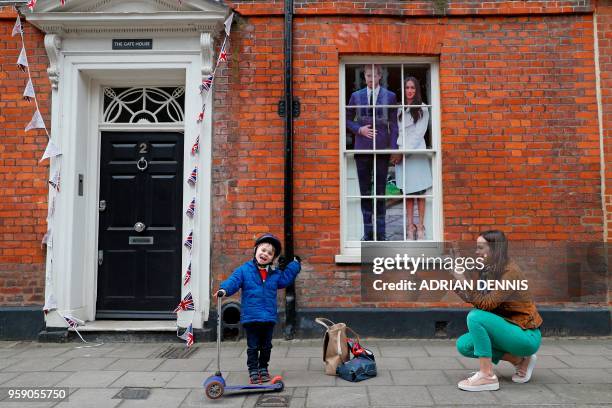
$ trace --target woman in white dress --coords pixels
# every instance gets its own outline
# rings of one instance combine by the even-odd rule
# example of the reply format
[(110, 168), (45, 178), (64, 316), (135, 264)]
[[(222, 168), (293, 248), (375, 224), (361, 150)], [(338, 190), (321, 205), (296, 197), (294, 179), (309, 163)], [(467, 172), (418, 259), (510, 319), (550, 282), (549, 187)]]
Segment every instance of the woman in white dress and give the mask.
[[(398, 149), (427, 149), (424, 137), (428, 127), (429, 119), (428, 108), (423, 104), (419, 82), (417, 78), (410, 76), (404, 80), (405, 92), (405, 105), (414, 105), (398, 111)], [(423, 195), (432, 185), (432, 174), (429, 156), (417, 154), (406, 154), (403, 161), (401, 154), (396, 154), (391, 159), (395, 166), (396, 185), (407, 195)], [(406, 201), (407, 211), (407, 240), (425, 240), (425, 230), (424, 223), (426, 198), (419, 198), (407, 197)], [(418, 216), (418, 226), (414, 222), (414, 200), (417, 200)]]

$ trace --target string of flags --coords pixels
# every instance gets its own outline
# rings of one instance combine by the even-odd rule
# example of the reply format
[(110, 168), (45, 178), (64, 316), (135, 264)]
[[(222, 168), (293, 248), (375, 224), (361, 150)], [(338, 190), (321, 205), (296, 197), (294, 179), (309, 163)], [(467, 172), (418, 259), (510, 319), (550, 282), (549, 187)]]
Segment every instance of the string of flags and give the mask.
[[(68, 327), (75, 330), (83, 342), (85, 341), (76, 328), (84, 322), (67, 313), (63, 313), (57, 310), (58, 306), (54, 293), (53, 272), (54, 263), (53, 244), (53, 231), (55, 208), (61, 188), (61, 159), (62, 151), (53, 141), (40, 110), (29, 65), (23, 26), (18, 12), (15, 8), (17, 17), (11, 33), (13, 37), (18, 36), (21, 41), (21, 49), (16, 64), (19, 70), (27, 76), (27, 81), (22, 96), (23, 100), (34, 105), (34, 112), (31, 119), (24, 128), (24, 132), (43, 130), (48, 138), (48, 142), (40, 162), (49, 159), (56, 159), (50, 163), (50, 173), (54, 175), (48, 180), (49, 192), (49, 201), (47, 217), (47, 229), (41, 241), (41, 247), (46, 246), (48, 265), (46, 269), (45, 282), (46, 287), (43, 311), (46, 315), (53, 309), (59, 314)], [(30, 0), (27, 4), (28, 9), (33, 10), (36, 4), (36, 0)], [(61, 0), (62, 6), (65, 1)]]
[[(62, 313), (57, 310), (58, 306), (54, 295), (53, 274), (53, 238), (52, 231), (56, 201), (61, 189), (61, 149), (52, 139), (40, 111), (30, 71), (20, 17), (18, 16), (12, 31), (12, 36), (19, 35), (22, 43), (21, 51), (16, 62), (19, 69), (29, 76), (22, 97), (26, 102), (34, 102), (35, 108), (32, 118), (26, 126), (25, 131), (44, 129), (48, 137), (48, 142), (40, 162), (49, 159), (55, 159), (50, 165), (55, 170), (49, 172), (54, 175), (48, 180), (49, 190), (49, 202), (47, 220), (48, 227), (41, 244), (47, 246), (47, 254), (49, 266), (46, 270), (46, 287), (45, 304), (42, 308), (46, 315), (53, 309), (62, 317), (68, 327), (76, 331), (82, 341), (86, 342), (79, 333), (77, 328), (86, 323), (66, 313)], [(187, 206), (186, 214), (190, 221), (190, 231), (184, 242), (184, 246), (189, 252), (189, 260), (187, 269), (182, 280), (183, 286), (187, 293), (174, 310), (177, 314), (183, 312), (195, 310), (195, 303), (190, 289), (192, 273), (192, 251), (194, 247), (194, 229), (196, 214), (196, 198), (198, 194), (198, 167), (200, 148), (200, 135), (197, 135), (192, 145), (191, 154), (193, 165), (193, 169), (187, 180), (188, 185), (193, 189), (193, 198)], [(232, 13), (224, 22), (225, 35), (213, 72), (205, 77), (199, 87), (202, 103), (201, 109), (195, 121), (200, 125), (206, 118), (206, 105), (209, 99), (209, 93), (213, 87), (217, 69), (220, 64), (228, 62), (229, 40), (234, 14)], [(191, 347), (195, 341), (193, 330), (193, 313), (191, 321), (182, 333), (177, 320), (177, 337), (185, 341), (187, 347)], [(34, 11), (38, 0), (29, 0), (26, 5), (30, 11)], [(61, 7), (65, 5), (65, 0), (60, 0)]]
[[(198, 191), (198, 168), (200, 148), (200, 135), (197, 135), (192, 145), (191, 152), (192, 170), (187, 179), (187, 183), (193, 191), (193, 197), (187, 206), (185, 212), (189, 220), (189, 232), (184, 240), (183, 244), (189, 254), (189, 260), (187, 269), (182, 280), (184, 289), (187, 293), (174, 310), (175, 313), (181, 313), (195, 310), (195, 303), (190, 289), (192, 280), (192, 251), (194, 250), (195, 240), (194, 232), (195, 228)], [(199, 86), (200, 94), (202, 98), (202, 107), (196, 118), (196, 122), (200, 124), (207, 118), (205, 114), (206, 110), (206, 105), (209, 100), (209, 93), (213, 86), (215, 77), (216, 71), (220, 63), (227, 62), (227, 57), (231, 27), (233, 20), (233, 13), (224, 21), (225, 31), (225, 37), (221, 47), (217, 62), (211, 74), (207, 75)], [(184, 330), (179, 326), (177, 320), (177, 337), (185, 341), (187, 347), (191, 347), (195, 341), (193, 330), (193, 313), (192, 318), (188, 326)]]

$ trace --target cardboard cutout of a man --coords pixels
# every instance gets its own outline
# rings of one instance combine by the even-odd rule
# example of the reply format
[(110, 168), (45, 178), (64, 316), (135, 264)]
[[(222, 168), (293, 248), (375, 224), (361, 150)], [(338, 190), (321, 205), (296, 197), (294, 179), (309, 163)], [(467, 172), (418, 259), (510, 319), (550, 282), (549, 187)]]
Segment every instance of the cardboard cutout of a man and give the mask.
[[(397, 121), (397, 108), (391, 107), (397, 104), (396, 94), (380, 86), (381, 73), (381, 67), (377, 65), (365, 65), (364, 72), (367, 87), (352, 93), (347, 107), (347, 127), (355, 136), (354, 149), (359, 150), (380, 150), (397, 149), (398, 128)], [(374, 168), (376, 168), (376, 195), (381, 196), (385, 194), (390, 154), (355, 154), (355, 158), (361, 196), (371, 196), (374, 174)], [(374, 236), (373, 219), (373, 200), (369, 198), (362, 198), (361, 202), (364, 230), (363, 241), (372, 241)], [(385, 199), (378, 199), (376, 203), (376, 240), (381, 241), (386, 240), (386, 227), (385, 223), (386, 209)], [(369, 105), (369, 107), (352, 108), (356, 105)], [(373, 106), (389, 105), (387, 107), (373, 108)]]

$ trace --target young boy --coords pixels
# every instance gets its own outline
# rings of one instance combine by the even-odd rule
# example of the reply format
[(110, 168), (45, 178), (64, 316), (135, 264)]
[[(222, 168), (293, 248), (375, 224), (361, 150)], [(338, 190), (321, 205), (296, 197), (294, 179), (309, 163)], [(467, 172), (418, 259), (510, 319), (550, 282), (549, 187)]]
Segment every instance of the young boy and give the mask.
[(220, 289), (216, 292), (215, 297), (231, 296), (241, 288), (241, 322), (247, 336), (247, 361), (250, 383), (254, 384), (269, 381), (268, 364), (270, 359), (273, 329), (277, 319), (277, 290), (289, 286), (295, 279), (301, 268), (299, 256), (285, 265), (284, 261), (279, 263), (279, 269), (272, 269), (272, 263), (280, 254), (282, 248), (280, 240), (272, 234), (264, 234), (256, 240), (254, 247), (254, 258), (236, 269), (229, 278), (220, 284)]

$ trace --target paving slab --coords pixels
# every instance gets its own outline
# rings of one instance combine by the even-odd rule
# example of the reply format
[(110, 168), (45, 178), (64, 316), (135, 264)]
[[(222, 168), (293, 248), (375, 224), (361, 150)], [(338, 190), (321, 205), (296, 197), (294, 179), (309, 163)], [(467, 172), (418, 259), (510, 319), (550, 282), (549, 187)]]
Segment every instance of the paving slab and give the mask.
[(0, 385), (5, 386), (4, 384), (5, 384), (10, 380), (20, 375), (20, 373), (15, 373), (17, 372), (11, 373), (6, 373), (0, 372)]
[(146, 358), (148, 357), (153, 358), (154, 355), (162, 351), (167, 345), (154, 344), (134, 343), (120, 345), (109, 352), (104, 356), (108, 357), (123, 358)]
[(64, 363), (54, 368), (53, 371), (72, 371), (95, 370), (103, 370), (118, 359), (114, 358), (86, 357), (79, 357), (71, 359)]
[(62, 373), (36, 372), (29, 372), (27, 373), (14, 373), (19, 375), (3, 384), (2, 387), (9, 387), (13, 386), (20, 387), (52, 387), (72, 374), (68, 372)]
[(36, 358), (34, 359), (26, 358), (7, 367), (2, 370), (5, 372), (22, 372), (45, 371), (49, 371), (58, 366), (66, 362), (70, 358), (53, 357), (51, 358)]
[(606, 345), (594, 344), (590, 344), (563, 344), (559, 346), (568, 351), (573, 355), (590, 356), (603, 356), (611, 354), (610, 349)]
[(571, 368), (612, 368), (612, 361), (602, 356), (575, 356), (559, 356), (558, 359), (565, 363)]
[(187, 359), (168, 359), (156, 368), (154, 371), (181, 371), (198, 372), (204, 372), (213, 361), (209, 358), (204, 359), (200, 358), (189, 358)]
[(14, 355), (14, 357), (21, 358), (27, 358), (50, 357), (55, 357), (68, 351), (72, 349), (72, 347), (66, 346), (61, 346), (45, 344), (33, 344), (28, 347), (20, 351)]
[(114, 344), (97, 343), (93, 344), (82, 344), (76, 345), (69, 349), (59, 356), (68, 358), (87, 357), (107, 357), (107, 353), (108, 354), (119, 347), (119, 344)]
[(207, 408), (212, 407), (235, 408), (242, 408), (248, 395), (243, 394), (239, 395), (224, 395), (223, 397), (216, 400), (211, 400), (207, 398), (201, 388), (199, 389), (192, 389), (182, 402), (179, 408)]
[(145, 400), (131, 400), (127, 399), (122, 401), (121, 408), (136, 408), (140, 407), (153, 408), (177, 408), (181, 406), (183, 402), (192, 390), (188, 389), (167, 389), (153, 388), (149, 397)]
[(541, 355), (537, 354), (536, 369), (543, 368), (569, 368), (569, 366), (558, 358), (554, 356), (548, 355)]
[[(279, 372), (285, 370), (308, 370), (309, 358), (305, 357), (293, 357), (277, 358), (276, 356), (272, 355), (270, 362), (269, 369), (271, 373)], [(243, 367), (246, 367), (246, 360), (243, 360)]]
[(367, 390), (365, 386), (355, 387), (341, 387), (314, 387), (309, 390), (306, 400), (306, 407), (353, 407), (351, 408), (365, 407), (369, 406)]
[(568, 383), (577, 384), (605, 384), (603, 383), (612, 384), (612, 374), (604, 369), (592, 368), (587, 368), (583, 369), (577, 368), (579, 369), (553, 369), (553, 372), (565, 379)]
[(5, 368), (15, 364), (22, 361), (21, 359), (15, 358), (0, 357), (0, 370), (4, 370)]
[(368, 392), (372, 406), (415, 406), (430, 406), (434, 404), (434, 402), (429, 392), (425, 386), (372, 386), (368, 385)]
[(110, 386), (114, 388), (131, 387), (158, 387), (162, 388), (166, 386), (172, 378), (176, 376), (177, 372), (147, 372), (129, 371), (114, 381)]
[(104, 371), (97, 370), (93, 371), (76, 371), (55, 385), (58, 387), (85, 388), (100, 388), (111, 387), (112, 383), (126, 373), (123, 371)]
[(206, 372), (180, 372), (175, 375), (165, 386), (165, 388), (192, 388), (190, 389), (201, 388), (203, 391), (203, 383), (206, 379), (214, 374), (213, 370)]
[(610, 407), (612, 400), (612, 387), (608, 384), (548, 384), (547, 387), (555, 393), (567, 403), (590, 404), (606, 404)]
[(115, 408), (123, 401), (120, 399), (112, 399), (113, 396), (117, 394), (118, 390), (116, 389), (107, 389), (103, 388), (99, 389), (87, 388), (80, 388), (69, 395), (68, 401), (63, 401), (57, 404), (54, 408)]
[(456, 357), (409, 357), (412, 368), (417, 369), (459, 369), (464, 367), (462, 365)]
[(458, 351), (454, 345), (435, 344), (433, 345), (423, 345), (429, 356), (436, 357), (455, 357), (459, 355)]
[(322, 346), (291, 346), (288, 350), (287, 357), (311, 357), (322, 356), (323, 354), (322, 350)]
[(425, 357), (429, 356), (429, 355), (424, 348), (425, 347), (412, 345), (398, 346), (390, 346), (383, 345), (379, 346), (380, 352), (379, 356), (392, 358), (397, 357), (413, 357), (420, 356)]
[(286, 387), (294, 387), (298, 386), (307, 387), (330, 386), (336, 385), (335, 384), (336, 377), (322, 374), (315, 374), (311, 372), (302, 370), (298, 371), (292, 370), (284, 370), (282, 373), (284, 383)]
[[(222, 348), (220, 354), (222, 358), (231, 357), (240, 357), (246, 348), (242, 345), (238, 346), (232, 346), (228, 347), (222, 344)], [(200, 347), (193, 353), (190, 358), (196, 358), (200, 359), (211, 358), (216, 358), (217, 352), (216, 348)]]
[(467, 392), (458, 389), (456, 385), (449, 386), (439, 385), (434, 385), (427, 387), (435, 403), (443, 405), (446, 404), (456, 406), (461, 404), (470, 405), (478, 405), (478, 404), (491, 406), (497, 404), (498, 400), (494, 397), (493, 392), (489, 391), (477, 392)]
[(557, 395), (544, 385), (538, 384), (518, 384), (511, 382), (500, 384), (500, 389), (494, 392), (495, 396), (502, 404), (517, 405), (545, 405), (562, 403), (563, 399)]
[(449, 384), (449, 381), (442, 370), (390, 370), (395, 385), (442, 385)]
[(120, 358), (105, 368), (105, 370), (126, 371), (130, 370), (145, 371), (152, 371), (156, 368), (161, 364), (167, 360), (165, 359), (155, 359), (133, 358)]

